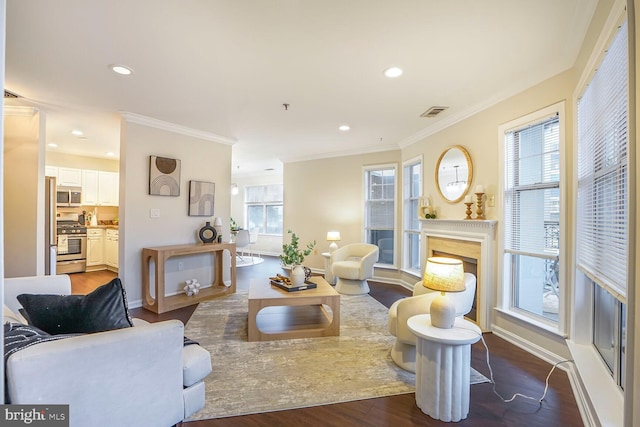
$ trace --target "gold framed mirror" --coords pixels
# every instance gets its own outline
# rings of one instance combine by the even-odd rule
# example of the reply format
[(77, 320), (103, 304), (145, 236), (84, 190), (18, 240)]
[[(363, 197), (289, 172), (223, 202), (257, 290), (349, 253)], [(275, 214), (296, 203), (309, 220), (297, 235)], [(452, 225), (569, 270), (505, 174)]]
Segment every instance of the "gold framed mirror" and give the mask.
[(464, 147), (458, 145), (446, 148), (438, 159), (435, 172), (436, 187), (441, 196), (449, 203), (456, 203), (462, 200), (469, 190), (472, 181), (473, 175), (472, 161), (468, 152)]

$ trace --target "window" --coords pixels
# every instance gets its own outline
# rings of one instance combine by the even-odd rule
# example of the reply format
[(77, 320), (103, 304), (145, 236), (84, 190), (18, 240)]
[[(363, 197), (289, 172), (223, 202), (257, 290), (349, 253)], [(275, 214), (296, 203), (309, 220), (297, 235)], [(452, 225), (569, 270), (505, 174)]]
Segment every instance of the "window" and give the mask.
[(259, 234), (278, 235), (282, 235), (283, 223), (283, 184), (272, 184), (274, 185), (250, 186), (246, 187), (245, 196), (246, 215), (247, 221), (246, 228), (252, 231), (255, 227), (259, 227)]
[(421, 262), (420, 245), (420, 224), (417, 213), (422, 191), (422, 161), (419, 159), (410, 161), (404, 165), (403, 172), (403, 197), (404, 201), (403, 212), (403, 268), (416, 273), (420, 275)]
[(559, 105), (529, 116), (529, 121), (504, 132), (504, 177), (503, 182), (504, 222), (505, 226), (503, 248), (505, 286), (509, 286), (509, 309), (557, 328), (562, 301), (559, 276), (561, 263), (560, 254), (560, 158), (561, 120)]
[(379, 249), (379, 263), (393, 265), (395, 257), (394, 249), (395, 211), (396, 177), (396, 166), (380, 166), (373, 168), (366, 168), (365, 173), (365, 242), (377, 245)]
[(577, 125), (578, 171), (576, 239), (576, 266), (579, 274), (586, 276), (593, 287), (592, 329), (592, 343), (605, 362), (618, 385), (623, 386), (624, 368), (624, 333), (625, 329), (628, 256), (628, 154), (627, 150), (628, 94), (628, 72), (627, 27), (625, 22), (619, 29), (599, 68), (578, 100), (577, 111), (578, 121)]

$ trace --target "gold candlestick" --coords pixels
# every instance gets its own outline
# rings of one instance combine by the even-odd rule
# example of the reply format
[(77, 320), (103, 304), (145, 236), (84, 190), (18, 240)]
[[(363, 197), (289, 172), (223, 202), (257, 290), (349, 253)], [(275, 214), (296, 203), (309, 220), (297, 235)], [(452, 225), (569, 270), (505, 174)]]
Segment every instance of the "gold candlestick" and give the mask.
[(485, 193), (475, 193), (477, 200), (476, 220), (484, 220), (485, 218), (483, 208), (483, 197)]
[(463, 219), (468, 220), (474, 219), (471, 216), (472, 212), (471, 208), (472, 202), (466, 202), (464, 203), (466, 206), (466, 218)]

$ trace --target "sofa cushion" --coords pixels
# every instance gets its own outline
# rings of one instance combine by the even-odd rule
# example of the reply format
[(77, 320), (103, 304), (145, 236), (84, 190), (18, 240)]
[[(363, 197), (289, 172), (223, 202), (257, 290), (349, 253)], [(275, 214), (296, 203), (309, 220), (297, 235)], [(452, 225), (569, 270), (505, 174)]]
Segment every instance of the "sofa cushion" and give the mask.
[(115, 278), (110, 282), (98, 288), (86, 295), (65, 295), (23, 294), (16, 296), (26, 312), (29, 323), (51, 334), (88, 333), (99, 332), (133, 326), (127, 307), (126, 293), (119, 278)]
[(183, 387), (189, 387), (205, 378), (212, 370), (212, 366), (210, 353), (199, 345), (188, 345), (191, 340), (186, 337), (184, 338), (185, 344), (183, 351)]

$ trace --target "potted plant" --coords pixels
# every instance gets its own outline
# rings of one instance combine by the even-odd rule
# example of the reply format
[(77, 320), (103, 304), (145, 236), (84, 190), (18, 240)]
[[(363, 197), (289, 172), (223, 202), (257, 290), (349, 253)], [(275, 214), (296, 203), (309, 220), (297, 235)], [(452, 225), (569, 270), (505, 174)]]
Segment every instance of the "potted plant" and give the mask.
[(308, 243), (304, 249), (299, 247), (299, 238), (292, 230), (288, 230), (288, 233), (291, 234), (291, 242), (288, 244), (283, 244), (282, 254), (280, 256), (283, 266), (291, 266), (291, 280), (294, 286), (299, 286), (303, 284), (305, 279), (305, 273), (302, 264), (306, 256), (308, 256), (312, 252), (316, 245), (316, 241)]

